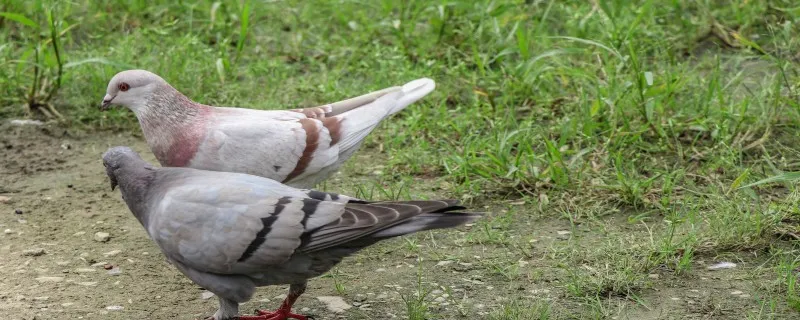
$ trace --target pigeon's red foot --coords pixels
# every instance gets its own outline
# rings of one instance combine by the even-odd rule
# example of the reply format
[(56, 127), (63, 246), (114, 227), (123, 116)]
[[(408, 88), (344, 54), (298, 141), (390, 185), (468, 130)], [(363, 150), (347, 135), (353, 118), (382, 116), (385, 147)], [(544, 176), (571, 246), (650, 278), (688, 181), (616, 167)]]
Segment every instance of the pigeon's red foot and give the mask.
[(283, 309), (275, 311), (255, 310), (258, 315), (248, 316), (239, 316), (238, 320), (288, 320), (292, 319), (301, 320), (313, 320), (313, 317), (296, 314), (290, 312)]
[(299, 320), (313, 320), (313, 317), (291, 313), (292, 306), (305, 289), (305, 283), (301, 286), (294, 285), (290, 286), (290, 292), (276, 311), (256, 310), (257, 316), (240, 316), (239, 320), (288, 320), (292, 319)]

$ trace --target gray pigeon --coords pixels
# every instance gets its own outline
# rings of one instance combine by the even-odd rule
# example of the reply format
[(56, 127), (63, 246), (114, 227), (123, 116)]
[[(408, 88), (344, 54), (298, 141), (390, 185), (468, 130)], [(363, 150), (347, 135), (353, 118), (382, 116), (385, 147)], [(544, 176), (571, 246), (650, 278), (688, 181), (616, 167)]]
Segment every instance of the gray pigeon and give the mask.
[(292, 188), (267, 178), (244, 174), (200, 170), (189, 168), (157, 168), (142, 160), (137, 153), (127, 147), (113, 147), (103, 155), (103, 162), (113, 190), (117, 185), (127, 205), (171, 263), (194, 282), (218, 296), (220, 305), (218, 311), (209, 319), (224, 320), (237, 318), (239, 303), (249, 300), (258, 286), (289, 284), (289, 293), (279, 310), (272, 312), (260, 311), (258, 316), (242, 316), (237, 319), (281, 320), (286, 319), (308, 319), (291, 312), (292, 303), (304, 292), (308, 279), (325, 273), (345, 257), (381, 240), (425, 230), (454, 227), (476, 220), (481, 214), (456, 212), (463, 209), (456, 200), (369, 202), (338, 194)]
[(192, 168), (216, 171), (245, 173), (269, 178), (297, 188), (310, 188), (330, 176), (357, 150), (366, 136), (383, 120), (433, 91), (436, 85), (433, 80), (425, 78), (412, 81), (402, 86), (392, 87), (346, 100), (313, 108), (289, 110), (260, 110), (216, 107), (195, 103), (155, 74), (144, 70), (129, 70), (118, 73), (110, 81), (101, 107), (105, 110), (112, 104), (128, 107), (135, 113), (150, 148), (162, 166)]

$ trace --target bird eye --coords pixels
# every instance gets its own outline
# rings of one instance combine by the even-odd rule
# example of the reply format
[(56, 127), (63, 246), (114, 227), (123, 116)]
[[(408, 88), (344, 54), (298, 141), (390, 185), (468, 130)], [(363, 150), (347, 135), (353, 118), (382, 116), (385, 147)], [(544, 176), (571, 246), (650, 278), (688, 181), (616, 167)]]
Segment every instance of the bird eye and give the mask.
[(124, 92), (125, 91), (129, 90), (130, 86), (127, 83), (123, 82), (119, 84), (118, 87), (119, 90)]

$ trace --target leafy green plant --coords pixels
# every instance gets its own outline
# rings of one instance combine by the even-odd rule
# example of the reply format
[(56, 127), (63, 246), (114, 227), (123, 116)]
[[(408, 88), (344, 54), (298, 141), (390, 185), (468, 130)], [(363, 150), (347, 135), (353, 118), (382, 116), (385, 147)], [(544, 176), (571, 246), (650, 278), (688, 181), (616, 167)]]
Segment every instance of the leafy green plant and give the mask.
[(54, 8), (44, 8), (47, 24), (46, 28), (41, 28), (39, 24), (21, 14), (6, 12), (0, 12), (0, 17), (14, 21), (30, 29), (28, 32), (39, 36), (27, 43), (28, 48), (21, 59), (15, 62), (20, 66), (27, 66), (24, 70), (19, 68), (16, 70), (31, 74), (28, 87), (25, 94), (20, 94), (24, 99), (20, 98), (24, 109), (29, 116), (35, 111), (41, 112), (46, 118), (65, 119), (55, 108), (52, 103), (54, 96), (61, 88), (65, 62), (62, 50), (61, 39), (73, 26), (64, 26), (55, 16)]

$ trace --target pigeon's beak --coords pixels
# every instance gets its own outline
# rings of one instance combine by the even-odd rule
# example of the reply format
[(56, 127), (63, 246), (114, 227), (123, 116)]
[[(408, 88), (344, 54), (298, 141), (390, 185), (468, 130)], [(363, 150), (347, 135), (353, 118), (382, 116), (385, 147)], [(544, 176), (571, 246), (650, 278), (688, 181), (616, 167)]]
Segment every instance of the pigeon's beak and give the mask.
[(103, 111), (108, 110), (111, 103), (114, 98), (115, 97), (107, 94), (106, 94), (103, 99), (101, 107), (102, 112)]
[(109, 180), (110, 180), (111, 190), (114, 191), (117, 186), (118, 185), (116, 180), (115, 177), (111, 176)]

